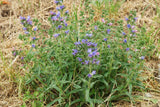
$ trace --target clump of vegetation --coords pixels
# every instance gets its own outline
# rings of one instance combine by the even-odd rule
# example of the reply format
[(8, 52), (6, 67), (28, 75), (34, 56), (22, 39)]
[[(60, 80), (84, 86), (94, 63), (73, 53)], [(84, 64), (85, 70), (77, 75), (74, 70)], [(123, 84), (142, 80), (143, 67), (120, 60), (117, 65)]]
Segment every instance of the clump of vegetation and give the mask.
[[(38, 106), (44, 106), (42, 105), (50, 106), (54, 104), (67, 107), (72, 106), (78, 106), (87, 105), (93, 107), (107, 102), (110, 106), (113, 101), (121, 100), (134, 101), (134, 97), (131, 93), (135, 90), (140, 90), (145, 89), (139, 77), (142, 72), (143, 68), (143, 62), (146, 57), (151, 55), (147, 52), (152, 50), (153, 46), (146, 46), (145, 33), (145, 28), (138, 28), (136, 25), (137, 18), (135, 12), (131, 12), (128, 18), (125, 18), (125, 24), (123, 21), (119, 21), (115, 22), (114, 20), (106, 19), (105, 18), (100, 21), (90, 24), (87, 28), (87, 30), (83, 28), (87, 19), (83, 18), (79, 20), (74, 21), (69, 15), (69, 11), (65, 10), (65, 6), (64, 6), (62, 1), (55, 1), (56, 5), (57, 12), (50, 12), (50, 17), (48, 18), (51, 27), (47, 31), (48, 34), (46, 34), (46, 30), (41, 29), (41, 25), (37, 19), (31, 19), (31, 17), (20, 17), (22, 23), (24, 27), (24, 34), (20, 35), (19, 38), (24, 41), (24, 46), (30, 46), (29, 50), (21, 50), (20, 54), (24, 69), (29, 69), (29, 73), (26, 74), (24, 78), (25, 83), (23, 91), (25, 92), (24, 101), (33, 101), (32, 104)], [(80, 26), (83, 30), (77, 28), (78, 23), (81, 23)], [(76, 13), (73, 14), (77, 17)]]

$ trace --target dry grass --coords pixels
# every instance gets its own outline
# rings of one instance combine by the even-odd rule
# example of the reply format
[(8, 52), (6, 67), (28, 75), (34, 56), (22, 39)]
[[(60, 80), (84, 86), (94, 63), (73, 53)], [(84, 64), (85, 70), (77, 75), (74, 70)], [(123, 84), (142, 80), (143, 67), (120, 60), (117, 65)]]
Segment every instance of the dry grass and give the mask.
[[(20, 65), (18, 61), (18, 58), (16, 59), (13, 57), (11, 52), (13, 48), (20, 49), (21, 47), (22, 42), (18, 39), (18, 35), (23, 32), (22, 27), (20, 24), (19, 20), (19, 16), (21, 15), (26, 16), (30, 15), (31, 17), (38, 18), (43, 22), (43, 27), (48, 26), (48, 22), (47, 19), (50, 10), (54, 10), (55, 9), (55, 5), (53, 4), (53, 0), (10, 0), (10, 4), (8, 5), (0, 5), (0, 41), (1, 39), (0, 46), (0, 81), (0, 107), (5, 107), (9, 106), (16, 107), (22, 104), (22, 102), (18, 96), (19, 86), (19, 84), (16, 84), (16, 77), (19, 77), (24, 71), (17, 66), (21, 66)], [(146, 26), (148, 32), (150, 32), (150, 37), (155, 39), (154, 40), (157, 47), (159, 46), (158, 41), (160, 38), (160, 10), (158, 14), (157, 8), (160, 4), (159, 0), (146, 0), (127, 0), (120, 8), (117, 14), (110, 16), (116, 18), (116, 19), (123, 18), (128, 15), (130, 10), (135, 10), (137, 11), (137, 15), (139, 19), (138, 24), (140, 26)], [(150, 69), (146, 71), (143, 75), (145, 79), (144, 82), (146, 83), (146, 87), (151, 88), (152, 90), (151, 95), (152, 93), (152, 98), (156, 98), (156, 99), (160, 100), (160, 85), (157, 81), (156, 78), (158, 69), (157, 68), (157, 64), (160, 63), (160, 60), (156, 59), (157, 60), (153, 59), (153, 60), (146, 62), (146, 66), (150, 68)], [(64, 2), (67, 7), (70, 11), (74, 9), (73, 4), (78, 10), (78, 12), (82, 9), (79, 4), (81, 3), (81, 0), (64, 0)], [(151, 103), (146, 100), (143, 101), (136, 106), (146, 107), (147, 105), (148, 107), (153, 105), (153, 103)], [(124, 107), (133, 106), (132, 104), (128, 103), (126, 103), (122, 104), (122, 102), (118, 102), (117, 106), (122, 106)], [(144, 94), (145, 97), (145, 93), (141, 93)]]

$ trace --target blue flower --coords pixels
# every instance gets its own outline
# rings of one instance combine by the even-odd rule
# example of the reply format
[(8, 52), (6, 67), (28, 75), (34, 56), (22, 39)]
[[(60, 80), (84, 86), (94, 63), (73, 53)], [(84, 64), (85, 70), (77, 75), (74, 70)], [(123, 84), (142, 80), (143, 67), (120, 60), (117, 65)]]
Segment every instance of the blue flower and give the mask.
[(63, 24), (67, 27), (69, 25), (66, 23)]
[(96, 61), (96, 64), (99, 65), (100, 61)]
[(110, 45), (107, 45), (108, 48), (110, 48)]
[(90, 47), (87, 52), (90, 53), (92, 52), (92, 49)]
[(125, 19), (127, 22), (129, 20), (126, 16)]
[(107, 29), (107, 33), (109, 34), (110, 33), (110, 29)]
[(23, 27), (23, 30), (27, 30), (27, 28), (25, 27)]
[(65, 11), (65, 14), (68, 14), (69, 12), (69, 10)]
[(126, 51), (129, 51), (129, 48), (126, 48)]
[(107, 38), (102, 39), (105, 41), (107, 41)]
[(92, 58), (92, 54), (88, 54), (88, 57)]
[(88, 65), (89, 63), (89, 61), (87, 60), (85, 60), (85, 64)]
[(25, 34), (29, 34), (29, 32), (27, 31), (25, 31)]
[(35, 48), (35, 44), (32, 44), (32, 47)]
[(93, 76), (90, 74), (88, 74), (88, 77), (91, 78)]
[(85, 43), (89, 40), (86, 39), (82, 39), (82, 43)]
[(62, 25), (58, 25), (58, 29), (61, 29), (62, 27)]
[(59, 7), (61, 8), (60, 9), (62, 10), (66, 7), (63, 5)]
[(58, 4), (59, 2), (60, 1), (55, 1), (55, 4)]
[(126, 27), (131, 28), (131, 25), (129, 24), (126, 25), (128, 26)]
[(25, 20), (27, 18), (20, 16), (21, 21), (22, 20)]
[(61, 34), (55, 34), (52, 36), (57, 37)]
[(77, 58), (81, 63), (82, 59), (82, 58), (77, 57)]
[(98, 28), (97, 26), (94, 27), (96, 31)]
[(57, 10), (60, 10), (60, 7), (56, 7)]
[(138, 18), (136, 17), (134, 19), (136, 22)]
[(140, 59), (144, 60), (145, 58), (145, 56), (141, 56)]
[(124, 32), (121, 33), (124, 35), (126, 35), (126, 33)]
[(76, 42), (73, 44), (78, 45), (82, 44), (80, 43), (82, 42)]
[(60, 13), (61, 14), (59, 10), (56, 16), (58, 17), (56, 18), (60, 17)]
[(127, 43), (127, 39), (124, 39), (123, 42), (126, 43)]
[(86, 36), (91, 37), (92, 36), (92, 32), (91, 34), (86, 34)]
[(21, 60), (25, 59), (23, 58), (25, 57), (21, 57)]
[(56, 15), (56, 13), (51, 11), (50, 12), (51, 15)]
[(96, 73), (96, 71), (92, 71), (92, 75), (95, 75)]
[(69, 30), (65, 31), (66, 34), (70, 33), (69, 32)]
[(33, 37), (32, 40), (35, 40), (36, 38), (37, 37)]
[(37, 26), (32, 29), (35, 31), (37, 31), (38, 27), (37, 29)]

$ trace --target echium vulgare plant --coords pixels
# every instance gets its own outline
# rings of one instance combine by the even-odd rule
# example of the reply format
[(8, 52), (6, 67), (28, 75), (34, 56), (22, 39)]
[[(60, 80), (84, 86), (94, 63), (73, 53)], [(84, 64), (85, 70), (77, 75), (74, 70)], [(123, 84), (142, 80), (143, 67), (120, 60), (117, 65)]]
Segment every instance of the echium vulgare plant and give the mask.
[[(74, 23), (72, 19), (69, 16), (69, 11), (65, 9), (65, 7), (60, 0), (56, 0), (55, 3), (57, 6), (56, 8), (57, 12), (50, 11), (50, 15), (48, 19), (50, 22), (51, 26), (48, 30), (47, 29), (48, 33), (40, 27), (42, 26), (36, 18), (32, 21), (31, 17), (20, 17), (22, 25), (24, 30), (24, 34), (19, 36), (20, 39), (24, 41), (24, 46), (28, 45), (31, 47), (27, 50), (21, 50), (22, 61), (24, 69), (29, 69), (29, 73), (27, 73), (23, 79), (25, 83), (23, 91), (28, 92), (24, 96), (24, 101), (33, 101), (38, 107), (38, 104), (49, 106), (54, 105), (64, 106), (68, 107), (71, 106), (75, 106), (80, 107), (85, 105), (89, 105), (92, 107), (100, 105), (106, 103), (111, 105), (112, 101), (123, 100), (134, 101), (134, 97), (131, 92), (137, 89), (145, 89), (139, 77), (143, 69), (143, 62), (146, 57), (148, 50), (152, 50), (148, 47), (144, 47), (146, 41), (142, 39), (144, 35), (143, 28), (142, 30), (136, 26), (137, 19), (134, 12), (127, 18), (125, 18), (125, 23), (122, 21), (116, 21), (103, 18), (102, 21), (97, 21), (89, 26), (88, 30), (76, 31), (80, 29), (74, 28), (75, 23), (79, 23), (79, 20)], [(30, 92), (35, 93), (35, 96), (27, 97)], [(81, 34), (77, 34), (78, 31)]]

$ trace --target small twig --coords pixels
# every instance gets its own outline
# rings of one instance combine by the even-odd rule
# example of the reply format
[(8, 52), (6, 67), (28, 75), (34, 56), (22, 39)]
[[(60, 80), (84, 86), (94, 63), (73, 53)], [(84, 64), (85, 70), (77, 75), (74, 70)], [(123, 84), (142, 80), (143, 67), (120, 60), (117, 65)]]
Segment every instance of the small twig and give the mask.
[(19, 56), (18, 54), (16, 57), (9, 66), (8, 68), (9, 68), (15, 63)]

